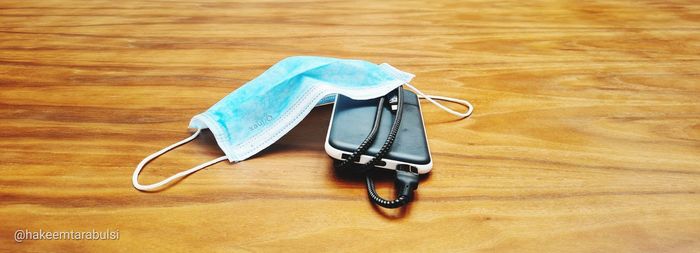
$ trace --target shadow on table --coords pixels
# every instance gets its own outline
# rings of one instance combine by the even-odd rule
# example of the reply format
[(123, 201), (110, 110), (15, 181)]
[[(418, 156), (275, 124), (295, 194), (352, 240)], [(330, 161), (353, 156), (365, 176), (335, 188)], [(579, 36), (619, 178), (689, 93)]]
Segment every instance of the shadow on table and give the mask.
[(315, 108), (296, 126), (288, 133), (269, 147), (252, 157), (255, 158), (281, 152), (289, 152), (292, 150), (313, 150), (325, 154), (324, 145), (332, 110), (332, 105), (326, 105)]

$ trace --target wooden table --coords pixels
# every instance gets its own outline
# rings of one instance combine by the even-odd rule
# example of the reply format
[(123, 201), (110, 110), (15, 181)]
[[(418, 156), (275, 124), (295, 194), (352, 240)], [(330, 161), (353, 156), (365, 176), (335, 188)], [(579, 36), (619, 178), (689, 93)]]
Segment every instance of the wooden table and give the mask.
[[(700, 6), (692, 1), (395, 1), (333, 2), (135, 1), (0, 1), (0, 252), (283, 251), (424, 252), (700, 252)], [(417, 75), (413, 84), (430, 93), (468, 99), (477, 107), (472, 118), (460, 121), (427, 103), (423, 107), (435, 170), (421, 182), (416, 201), (402, 211), (376, 208), (368, 200), (362, 180), (335, 174), (323, 145), (331, 108), (319, 108), (279, 142), (253, 158), (236, 164), (221, 163), (195, 174), (159, 193), (141, 193), (132, 187), (130, 178), (136, 164), (145, 156), (188, 135), (188, 120), (284, 57), (295, 55), (317, 55), (385, 62)], [(222, 154), (209, 134), (155, 161), (142, 173), (141, 182), (152, 182)], [(11, 235), (18, 231), (119, 231), (119, 240), (28, 240), (17, 244)], [(380, 194), (391, 195), (390, 181), (380, 183)]]

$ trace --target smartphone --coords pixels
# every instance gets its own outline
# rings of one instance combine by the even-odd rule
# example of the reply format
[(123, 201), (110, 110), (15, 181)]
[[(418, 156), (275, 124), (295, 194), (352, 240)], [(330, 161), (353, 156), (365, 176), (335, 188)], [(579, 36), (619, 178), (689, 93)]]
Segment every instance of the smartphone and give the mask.
[[(422, 174), (428, 173), (432, 168), (432, 159), (428, 143), (420, 105), (418, 97), (412, 91), (404, 90), (404, 101), (402, 119), (399, 131), (389, 153), (375, 166), (380, 168), (410, 170)], [(337, 94), (325, 143), (325, 150), (330, 157), (337, 160), (343, 160), (350, 156), (365, 139), (372, 129), (379, 98), (367, 100), (356, 100)], [(383, 107), (382, 117), (376, 138), (366, 153), (359, 158), (358, 164), (366, 164), (377, 154), (389, 134), (395, 116), (387, 102)]]

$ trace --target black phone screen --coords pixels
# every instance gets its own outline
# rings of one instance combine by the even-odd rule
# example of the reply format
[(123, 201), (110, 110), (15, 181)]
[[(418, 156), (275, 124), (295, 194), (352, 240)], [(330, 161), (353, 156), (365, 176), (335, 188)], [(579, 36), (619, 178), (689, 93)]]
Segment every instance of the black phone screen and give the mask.
[[(361, 100), (354, 100), (342, 95), (338, 95), (334, 109), (328, 141), (331, 146), (339, 150), (350, 153), (357, 149), (371, 131), (374, 121), (379, 99)], [(402, 120), (400, 126), (400, 130), (390, 151), (385, 158), (397, 161), (415, 164), (429, 164), (431, 160), (418, 98), (412, 91), (404, 90), (404, 100)], [(365, 155), (375, 156), (387, 138), (395, 116), (388, 104), (384, 104), (378, 133), (375, 140)]]

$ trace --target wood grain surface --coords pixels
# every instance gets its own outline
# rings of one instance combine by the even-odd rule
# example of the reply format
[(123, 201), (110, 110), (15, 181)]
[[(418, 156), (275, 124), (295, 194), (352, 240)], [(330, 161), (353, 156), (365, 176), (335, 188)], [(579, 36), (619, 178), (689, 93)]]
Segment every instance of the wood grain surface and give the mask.
[[(700, 252), (700, 4), (696, 1), (317, 1), (151, 1), (3, 0), (0, 7), (0, 252), (123, 252), (220, 251), (479, 252)], [(423, 107), (435, 170), (421, 181), (416, 201), (403, 210), (383, 210), (369, 203), (362, 180), (335, 173), (323, 145), (331, 108), (318, 108), (282, 140), (251, 159), (235, 164), (219, 163), (157, 193), (142, 193), (132, 188), (130, 178), (136, 164), (145, 156), (188, 135), (188, 120), (287, 55), (317, 55), (385, 62), (417, 75), (413, 84), (429, 93), (468, 99), (477, 107), (472, 118), (460, 121), (426, 103)], [(222, 154), (210, 134), (206, 135), (150, 164), (142, 174), (141, 182), (153, 182)], [(91, 241), (50, 240), (15, 242), (12, 235), (18, 230), (47, 231), (119, 230), (119, 240)], [(381, 182), (380, 194), (389, 195), (391, 182)]]

